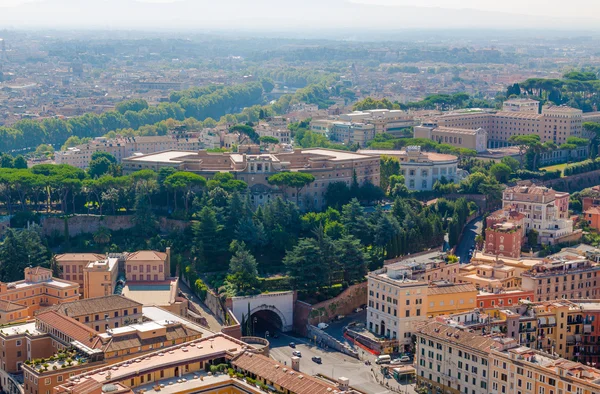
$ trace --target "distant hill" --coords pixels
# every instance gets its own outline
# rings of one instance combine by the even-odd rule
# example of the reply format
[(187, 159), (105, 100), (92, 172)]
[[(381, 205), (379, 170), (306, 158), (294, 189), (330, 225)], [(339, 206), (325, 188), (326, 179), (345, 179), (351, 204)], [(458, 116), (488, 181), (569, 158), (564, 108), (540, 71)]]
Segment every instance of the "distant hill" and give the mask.
[(0, 7), (0, 26), (9, 28), (48, 27), (70, 28), (149, 29), (208, 29), (231, 30), (249, 29), (266, 31), (279, 30), (311, 33), (316, 29), (324, 31), (341, 28), (356, 32), (364, 30), (439, 29), (485, 28), (490, 29), (549, 29), (549, 33), (562, 29), (596, 29), (600, 20), (584, 17), (577, 19), (541, 17), (466, 9), (455, 9), (372, 5), (353, 3), (348, 0), (303, 0), (299, 1), (279, 0), (186, 0), (151, 3), (133, 0), (41, 0), (12, 7)]

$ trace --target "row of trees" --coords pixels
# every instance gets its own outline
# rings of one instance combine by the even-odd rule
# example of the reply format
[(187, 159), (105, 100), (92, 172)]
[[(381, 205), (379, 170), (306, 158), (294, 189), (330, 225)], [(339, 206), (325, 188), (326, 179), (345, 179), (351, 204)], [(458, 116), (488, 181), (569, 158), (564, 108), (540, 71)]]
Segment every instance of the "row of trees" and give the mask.
[[(470, 97), (467, 93), (457, 93), (453, 94), (436, 94), (427, 96), (425, 99), (415, 102), (409, 102), (405, 104), (396, 102), (392, 102), (385, 98), (378, 100), (368, 97), (354, 104), (353, 110), (388, 109), (400, 109), (404, 110), (413, 109), (432, 109), (445, 110), (461, 108), (468, 108), (473, 107), (474, 99)], [(493, 107), (494, 103), (477, 100), (477, 107)]]
[(564, 74), (562, 79), (531, 78), (519, 83), (513, 84), (507, 88), (507, 97), (516, 96), (532, 96), (542, 101), (542, 103), (549, 102), (556, 104), (566, 104), (575, 108), (579, 108), (585, 112), (591, 112), (598, 106), (600, 95), (600, 81), (596, 72), (572, 70)]
[(145, 125), (151, 125), (169, 119), (182, 120), (192, 117), (198, 119), (212, 118), (217, 119), (226, 114), (234, 113), (239, 109), (261, 103), (263, 95), (263, 89), (261, 84), (257, 82), (226, 87), (222, 86), (212, 86), (191, 91), (178, 92), (173, 94), (169, 103), (162, 103), (155, 107), (149, 107), (146, 101), (137, 99), (117, 104), (115, 111), (109, 111), (99, 115), (89, 113), (82, 116), (68, 119), (49, 118), (41, 121), (25, 120), (16, 123), (10, 127), (0, 127), (0, 150), (7, 151), (26, 148), (31, 149), (41, 144), (62, 145), (70, 136), (76, 136), (81, 138), (90, 137), (98, 137), (115, 130), (130, 128), (137, 129)]

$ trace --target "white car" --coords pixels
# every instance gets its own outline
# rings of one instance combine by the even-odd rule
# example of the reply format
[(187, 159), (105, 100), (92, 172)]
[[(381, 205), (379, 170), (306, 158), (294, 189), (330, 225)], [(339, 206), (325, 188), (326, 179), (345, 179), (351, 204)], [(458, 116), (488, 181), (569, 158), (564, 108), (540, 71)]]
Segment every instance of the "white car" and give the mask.
[(300, 357), (302, 356), (300, 351), (296, 350), (295, 349), (292, 353), (293, 356)]
[(317, 326), (317, 328), (321, 330), (325, 330), (329, 325), (326, 323), (319, 323)]
[(363, 311), (363, 308), (361, 307), (359, 307), (355, 309), (354, 312), (357, 313)]

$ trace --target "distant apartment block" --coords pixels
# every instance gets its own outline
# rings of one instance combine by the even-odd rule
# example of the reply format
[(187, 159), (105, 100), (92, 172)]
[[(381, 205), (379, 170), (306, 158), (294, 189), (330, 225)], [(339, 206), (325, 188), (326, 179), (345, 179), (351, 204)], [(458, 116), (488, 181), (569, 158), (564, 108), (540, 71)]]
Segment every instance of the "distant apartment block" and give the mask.
[(191, 150), (198, 150), (207, 146), (197, 137), (178, 137), (177, 136), (151, 136), (121, 137), (113, 139), (107, 139), (103, 137), (96, 138), (88, 143), (74, 147), (69, 148), (64, 151), (55, 151), (55, 160), (56, 164), (67, 164), (84, 169), (88, 167), (92, 157), (95, 152), (101, 151), (109, 153), (115, 157), (118, 162), (137, 153), (146, 154), (172, 149)]
[(475, 129), (441, 126), (436, 123), (428, 122), (414, 128), (414, 137), (428, 139), (435, 141), (442, 144), (446, 144), (454, 146), (458, 148), (464, 148), (476, 150), (478, 152), (482, 152), (487, 149), (488, 141), (488, 133), (481, 127)]
[(470, 140), (465, 139), (468, 143), (468, 147), (480, 152), (488, 148), (506, 146), (510, 137), (514, 135), (538, 135), (542, 142), (551, 141), (559, 145), (565, 143), (569, 136), (583, 137), (582, 123), (583, 115), (581, 110), (565, 106), (544, 106), (539, 114), (536, 108), (538, 104), (531, 102), (533, 100), (509, 100), (504, 103), (503, 111), (475, 110), (462, 110), (440, 116), (425, 126), (432, 130), (428, 138), (425, 130), (419, 129), (419, 137), (433, 139), (437, 141), (455, 144), (453, 135), (459, 133), (455, 130), (484, 130), (487, 134), (487, 143), (482, 150), (480, 144), (474, 149)]
[(376, 156), (389, 156), (397, 158), (400, 162), (400, 172), (405, 178), (405, 184), (408, 189), (421, 191), (426, 190), (432, 190), (435, 183), (440, 180), (444, 179), (448, 182), (458, 183), (467, 175), (466, 172), (458, 168), (458, 157), (453, 155), (422, 151), (420, 146), (409, 146), (404, 150), (359, 150), (357, 153)]
[(571, 240), (575, 240), (581, 237), (581, 231), (574, 231), (573, 226), (573, 222), (569, 217), (569, 212), (568, 208), (569, 200), (569, 193), (563, 192), (558, 192), (550, 188), (529, 183), (523, 183), (519, 185), (505, 189), (503, 193), (503, 209), (508, 210), (513, 210), (524, 215), (523, 220), (527, 234), (534, 229), (539, 234), (538, 242), (542, 244), (554, 244)]

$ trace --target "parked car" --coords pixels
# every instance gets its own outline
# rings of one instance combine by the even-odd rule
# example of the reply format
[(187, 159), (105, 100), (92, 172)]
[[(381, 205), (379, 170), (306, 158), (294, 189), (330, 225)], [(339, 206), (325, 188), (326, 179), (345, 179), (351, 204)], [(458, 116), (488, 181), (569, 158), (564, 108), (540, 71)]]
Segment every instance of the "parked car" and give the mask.
[(377, 363), (375, 364), (389, 364), (391, 361), (391, 357), (388, 355), (381, 355), (379, 356), (378, 356), (375, 362)]
[(319, 323), (317, 326), (317, 328), (322, 329), (320, 330), (324, 330), (330, 326), (326, 323)]
[(411, 358), (409, 356), (405, 355), (403, 356), (398, 359), (400, 363), (407, 363), (411, 361)]
[(322, 361), (321, 357), (317, 356), (313, 356), (312, 359), (312, 361), (318, 364), (321, 364), (322, 362)]
[(289, 345), (289, 347), (293, 348), (297, 347), (296, 346), (295, 342), (290, 342)]
[(337, 318), (337, 320), (341, 320), (345, 318), (345, 315), (338, 315)]
[(392, 359), (390, 363), (392, 365), (398, 365), (402, 363), (399, 358), (394, 358), (396, 359)]
[(293, 356), (300, 357), (302, 356), (300, 351), (296, 350), (295, 349), (292, 353)]
[(357, 313), (363, 311), (363, 308), (361, 307), (359, 307), (355, 309), (354, 312)]

